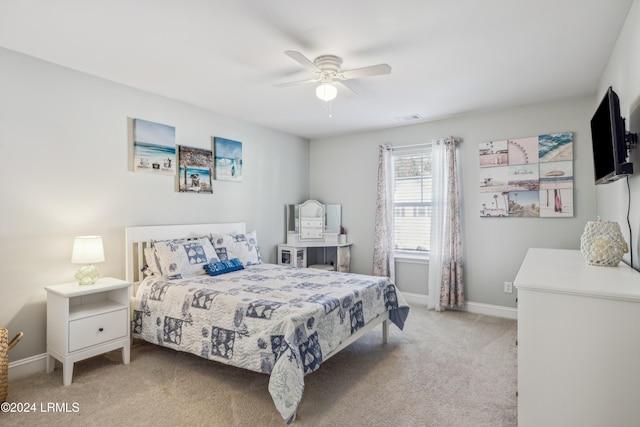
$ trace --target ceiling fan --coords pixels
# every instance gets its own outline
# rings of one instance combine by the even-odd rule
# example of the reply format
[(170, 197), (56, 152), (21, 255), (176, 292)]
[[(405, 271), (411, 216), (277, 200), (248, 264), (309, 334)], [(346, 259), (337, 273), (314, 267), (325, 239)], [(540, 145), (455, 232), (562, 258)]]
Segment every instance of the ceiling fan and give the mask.
[(373, 76), (389, 74), (392, 68), (387, 64), (381, 64), (348, 70), (341, 70), (342, 59), (334, 55), (322, 55), (317, 57), (312, 61), (298, 51), (288, 50), (284, 53), (297, 62), (305, 68), (316, 74), (315, 78), (278, 84), (274, 85), (277, 87), (286, 87), (309, 83), (320, 83), (316, 89), (316, 94), (319, 99), (327, 102), (333, 100), (337, 94), (337, 86), (344, 88), (355, 94), (354, 90), (344, 83), (347, 80)]

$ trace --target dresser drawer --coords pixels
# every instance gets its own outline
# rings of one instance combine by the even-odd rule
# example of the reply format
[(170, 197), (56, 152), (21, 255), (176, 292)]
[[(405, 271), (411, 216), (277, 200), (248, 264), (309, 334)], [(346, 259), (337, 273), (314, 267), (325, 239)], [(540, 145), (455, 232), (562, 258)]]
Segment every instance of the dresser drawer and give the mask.
[(300, 234), (301, 238), (308, 238), (306, 239), (313, 238), (322, 238), (323, 236), (323, 232), (321, 228), (314, 228), (310, 229), (305, 229), (301, 230)]
[(102, 314), (74, 320), (69, 322), (69, 352), (71, 352), (119, 338), (127, 337), (128, 309), (124, 309)]
[(316, 228), (322, 228), (323, 224), (322, 218), (318, 219), (312, 218), (314, 219), (301, 218), (300, 223), (301, 221), (301, 227), (307, 228), (311, 227)]

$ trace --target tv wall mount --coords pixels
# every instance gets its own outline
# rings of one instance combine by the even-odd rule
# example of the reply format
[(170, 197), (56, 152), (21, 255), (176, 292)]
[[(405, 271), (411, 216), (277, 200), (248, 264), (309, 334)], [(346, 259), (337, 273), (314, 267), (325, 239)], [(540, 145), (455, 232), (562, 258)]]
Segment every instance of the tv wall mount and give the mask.
[(638, 140), (637, 133), (634, 133), (626, 131), (625, 134), (625, 138), (626, 148), (629, 150), (635, 148), (636, 148)]

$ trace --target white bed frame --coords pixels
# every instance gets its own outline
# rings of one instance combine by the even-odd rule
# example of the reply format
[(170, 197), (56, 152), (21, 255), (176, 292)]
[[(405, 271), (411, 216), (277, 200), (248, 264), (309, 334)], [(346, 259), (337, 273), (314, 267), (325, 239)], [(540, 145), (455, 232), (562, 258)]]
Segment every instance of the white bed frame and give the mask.
[[(140, 226), (129, 227), (125, 228), (126, 256), (126, 280), (133, 283), (134, 290), (133, 295), (135, 295), (139, 283), (143, 278), (141, 270), (145, 263), (144, 256), (144, 249), (151, 240), (160, 240), (195, 237), (211, 234), (235, 234), (247, 232), (245, 223), (220, 223), (218, 224), (199, 224)], [(388, 311), (374, 319), (343, 342), (332, 352), (324, 357), (325, 361), (382, 323), (382, 341), (386, 344), (388, 340)]]

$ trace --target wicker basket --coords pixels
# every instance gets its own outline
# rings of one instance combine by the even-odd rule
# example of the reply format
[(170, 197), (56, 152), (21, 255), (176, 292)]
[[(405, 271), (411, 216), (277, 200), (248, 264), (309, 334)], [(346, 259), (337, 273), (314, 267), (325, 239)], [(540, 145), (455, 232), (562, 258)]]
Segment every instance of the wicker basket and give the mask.
[(8, 350), (14, 347), (23, 336), (22, 332), (18, 333), (9, 343), (8, 338), (8, 330), (4, 328), (0, 328), (0, 402), (5, 402), (6, 400), (8, 389)]

